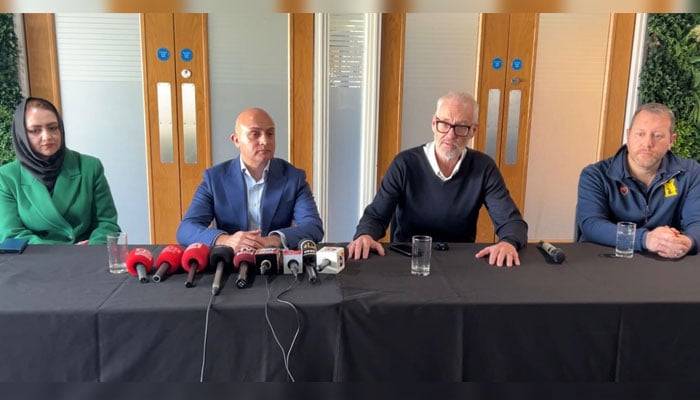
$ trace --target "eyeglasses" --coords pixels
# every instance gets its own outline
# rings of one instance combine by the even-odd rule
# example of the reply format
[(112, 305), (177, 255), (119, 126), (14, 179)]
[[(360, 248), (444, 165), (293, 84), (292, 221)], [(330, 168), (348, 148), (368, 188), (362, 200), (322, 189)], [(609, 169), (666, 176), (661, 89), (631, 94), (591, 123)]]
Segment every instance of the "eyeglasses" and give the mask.
[(456, 136), (462, 136), (462, 137), (466, 136), (475, 128), (476, 124), (470, 125), (456, 125), (440, 120), (436, 117), (435, 121), (436, 129), (439, 133), (446, 134), (452, 129), (453, 129)]

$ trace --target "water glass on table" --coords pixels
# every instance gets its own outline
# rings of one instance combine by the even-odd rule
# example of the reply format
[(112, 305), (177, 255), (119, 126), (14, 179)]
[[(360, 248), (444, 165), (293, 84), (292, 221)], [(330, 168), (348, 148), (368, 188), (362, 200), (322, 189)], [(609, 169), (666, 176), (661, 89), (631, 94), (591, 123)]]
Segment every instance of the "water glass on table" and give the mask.
[(115, 232), (107, 234), (106, 239), (107, 243), (108, 259), (109, 272), (116, 274), (121, 274), (127, 272), (126, 262), (129, 251), (128, 246), (127, 234), (123, 232)]
[(626, 258), (632, 258), (634, 253), (634, 243), (636, 231), (636, 224), (632, 222), (621, 221), (617, 223), (615, 257)]
[(427, 276), (430, 272), (431, 253), (432, 245), (432, 237), (424, 235), (416, 235), (412, 237), (412, 248), (411, 271), (412, 275)]

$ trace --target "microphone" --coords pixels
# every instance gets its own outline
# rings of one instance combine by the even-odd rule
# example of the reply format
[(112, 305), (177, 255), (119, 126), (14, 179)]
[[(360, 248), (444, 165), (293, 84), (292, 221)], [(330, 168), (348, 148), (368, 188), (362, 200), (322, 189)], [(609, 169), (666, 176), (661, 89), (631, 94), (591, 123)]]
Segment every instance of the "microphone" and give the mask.
[(308, 281), (312, 284), (316, 283), (318, 281), (318, 277), (317, 272), (315, 266), (308, 264), (306, 265), (305, 266), (305, 270), (308, 276)]
[(279, 274), (280, 264), (280, 252), (278, 248), (270, 247), (265, 248), (261, 248), (255, 251), (255, 263), (259, 270), (260, 275)]
[(129, 273), (136, 276), (137, 275), (141, 283), (145, 283), (149, 281), (149, 279), (147, 275), (150, 271), (153, 265), (153, 255), (149, 250), (142, 248), (135, 248), (128, 253), (127, 260), (127, 269)]
[(221, 279), (224, 270), (227, 265), (231, 265), (234, 257), (234, 253), (231, 247), (224, 245), (216, 245), (211, 248), (211, 251), (209, 257), (209, 263), (212, 265), (216, 265), (216, 270), (212, 286), (212, 295), (219, 295)]
[(249, 268), (255, 265), (255, 252), (253, 248), (243, 247), (235, 254), (233, 262), (235, 267), (238, 271), (238, 277), (236, 281), (237, 288), (243, 288), (247, 287), (248, 283), (248, 272)]
[(566, 257), (564, 252), (560, 249), (554, 246), (550, 243), (545, 241), (539, 241), (538, 247), (544, 250), (550, 260), (555, 263), (559, 264), (563, 262)]
[(316, 256), (317, 270), (321, 273), (336, 274), (342, 271), (345, 265), (345, 250), (343, 247), (325, 246), (318, 251)]
[(299, 247), (302, 253), (302, 258), (304, 266), (304, 270), (306, 271), (310, 283), (316, 283), (318, 278), (316, 271), (316, 258), (317, 248), (316, 243), (308, 239), (304, 239), (299, 243)]
[(302, 254), (301, 250), (284, 250), (283, 254), (284, 274), (292, 274), (296, 277), (301, 272), (300, 267), (302, 263)]
[(186, 248), (182, 256), (181, 263), (183, 268), (188, 272), (188, 276), (185, 285), (187, 288), (194, 286), (193, 280), (196, 273), (201, 271), (207, 267), (210, 249), (207, 245), (200, 243), (193, 243)]
[(175, 273), (180, 268), (183, 251), (181, 247), (177, 245), (168, 245), (160, 252), (155, 264), (159, 266), (155, 274), (153, 275), (152, 280), (157, 283), (160, 282), (165, 275)]

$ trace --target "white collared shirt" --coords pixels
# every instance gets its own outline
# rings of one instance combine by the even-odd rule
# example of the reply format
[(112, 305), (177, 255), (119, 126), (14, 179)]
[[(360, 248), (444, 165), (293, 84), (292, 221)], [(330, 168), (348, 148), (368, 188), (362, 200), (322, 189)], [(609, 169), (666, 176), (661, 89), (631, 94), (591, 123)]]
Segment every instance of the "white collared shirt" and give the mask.
[[(254, 230), (261, 229), (262, 219), (261, 221), (262, 200), (266, 185), (266, 179), (269, 171), (270, 161), (269, 161), (264, 169), (262, 178), (258, 181), (253, 178), (243, 163), (241, 169), (243, 173), (247, 190), (247, 203), (248, 225), (248, 230)], [(286, 237), (283, 232), (275, 230), (269, 233), (272, 234), (276, 234), (280, 237), (283, 247), (287, 249)]]
[(256, 230), (261, 228), (261, 204), (266, 184), (266, 180), (269, 170), (270, 162), (268, 162), (264, 169), (262, 177), (259, 181), (256, 181), (242, 162), (241, 170), (243, 173), (247, 190), (247, 203), (248, 225), (248, 230)]
[(450, 180), (459, 169), (462, 161), (464, 160), (467, 148), (463, 150), (450, 176), (445, 177), (440, 170), (435, 153), (435, 142), (433, 141), (426, 144), (423, 148), (427, 158), (434, 172), (442, 181), (446, 181)]

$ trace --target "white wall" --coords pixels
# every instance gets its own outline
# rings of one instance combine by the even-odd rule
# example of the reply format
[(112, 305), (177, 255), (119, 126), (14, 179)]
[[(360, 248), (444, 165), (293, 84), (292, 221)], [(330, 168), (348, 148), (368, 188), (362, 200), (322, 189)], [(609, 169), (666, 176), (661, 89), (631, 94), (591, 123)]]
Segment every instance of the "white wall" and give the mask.
[(237, 115), (244, 109), (250, 107), (260, 107), (268, 110), (276, 125), (276, 157), (288, 159), (289, 130), (288, 125), (288, 21), (287, 14), (231, 14), (213, 13), (208, 15), (209, 67), (210, 79), (211, 114), (212, 165), (238, 156), (239, 152), (230, 140), (229, 136), (233, 131)]
[(123, 231), (128, 233), (130, 243), (139, 244), (150, 243), (145, 132), (139, 20), (138, 14), (56, 14), (56, 29), (61, 100), (67, 147), (97, 157), (102, 161), (107, 179), (118, 211), (118, 222)]
[(581, 170), (587, 165), (596, 161), (601, 134), (601, 119), (606, 67), (607, 45), (610, 21), (610, 14), (540, 14), (533, 96), (531, 128), (524, 216), (529, 225), (529, 240), (542, 239), (560, 241), (573, 241), (578, 180)]
[(406, 18), (405, 57), (401, 149), (405, 149), (417, 146), (432, 140), (431, 121), (436, 109), (436, 100), (448, 91), (455, 90), (465, 91), (475, 95), (475, 84), (478, 61), (477, 55), (479, 23), (479, 14), (408, 13)]

